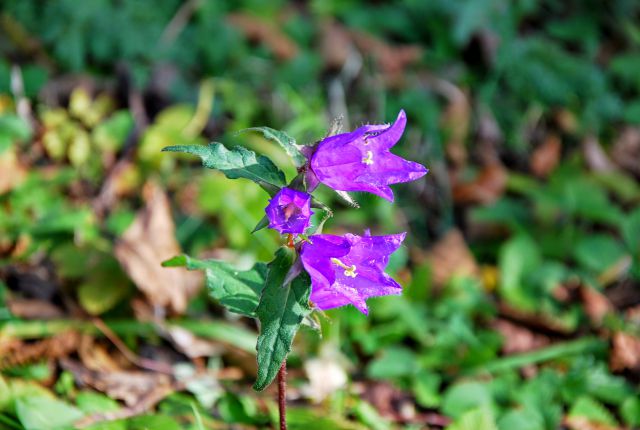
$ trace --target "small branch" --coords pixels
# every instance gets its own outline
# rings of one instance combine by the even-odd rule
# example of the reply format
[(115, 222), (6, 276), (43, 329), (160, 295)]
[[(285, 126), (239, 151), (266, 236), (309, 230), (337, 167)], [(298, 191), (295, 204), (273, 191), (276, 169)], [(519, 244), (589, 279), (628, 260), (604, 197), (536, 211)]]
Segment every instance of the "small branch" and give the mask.
[(278, 400), (279, 410), (280, 430), (287, 430), (286, 417), (286, 358), (278, 373), (277, 379), (278, 381)]

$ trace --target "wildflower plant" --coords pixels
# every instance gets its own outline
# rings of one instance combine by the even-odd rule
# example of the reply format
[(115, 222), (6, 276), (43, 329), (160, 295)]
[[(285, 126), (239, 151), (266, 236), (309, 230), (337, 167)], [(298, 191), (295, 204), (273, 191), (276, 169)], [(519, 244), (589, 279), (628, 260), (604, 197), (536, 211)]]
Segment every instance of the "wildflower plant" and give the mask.
[[(402, 287), (385, 272), (391, 254), (400, 247), (407, 233), (373, 236), (367, 230), (363, 235), (349, 234), (340, 235), (320, 234), (324, 224), (333, 212), (311, 194), (321, 183), (331, 188), (350, 201), (349, 191), (370, 192), (391, 201), (395, 198), (389, 185), (416, 180), (429, 171), (422, 165), (394, 155), (390, 150), (401, 139), (407, 120), (403, 110), (392, 125), (365, 125), (351, 132), (329, 136), (312, 145), (299, 145), (286, 133), (266, 127), (253, 128), (282, 147), (290, 157), (299, 174), (288, 183), (284, 174), (270, 159), (240, 146), (229, 149), (219, 143), (212, 143), (207, 146), (191, 145), (165, 147), (163, 151), (189, 153), (200, 157), (205, 167), (221, 171), (230, 179), (248, 179), (263, 188), (271, 197), (265, 209), (265, 215), (255, 228), (254, 233), (266, 227), (276, 230), (283, 236), (283, 243), (270, 263), (258, 263), (248, 271), (239, 271), (225, 262), (214, 260), (199, 260), (183, 255), (164, 262), (167, 267), (183, 266), (191, 270), (205, 270), (209, 293), (231, 312), (259, 319), (260, 331), (257, 343), (258, 376), (253, 389), (263, 391), (279, 374), (279, 381), (283, 383), (285, 361), (301, 322), (313, 311), (351, 305), (367, 315), (368, 311), (366, 300), (371, 297), (401, 294)], [(324, 214), (318, 226), (310, 225), (314, 208)], [(284, 409), (281, 402), (281, 423), (284, 422)]]

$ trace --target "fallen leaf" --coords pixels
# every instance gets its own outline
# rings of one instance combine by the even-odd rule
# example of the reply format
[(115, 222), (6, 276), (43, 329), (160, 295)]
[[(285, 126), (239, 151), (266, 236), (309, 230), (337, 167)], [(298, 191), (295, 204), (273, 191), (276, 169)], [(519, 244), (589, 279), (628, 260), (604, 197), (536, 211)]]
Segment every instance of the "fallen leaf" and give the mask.
[(1, 195), (10, 191), (21, 183), (26, 177), (27, 170), (18, 160), (16, 153), (12, 148), (1, 153), (0, 154), (0, 195)]
[(48, 301), (36, 299), (31, 299), (12, 297), (6, 300), (7, 307), (13, 316), (25, 319), (34, 319), (49, 320), (64, 317), (64, 312), (59, 307)]
[(610, 366), (613, 371), (621, 371), (627, 369), (638, 369), (640, 366), (640, 338), (627, 333), (621, 332), (620, 331), (615, 333), (612, 339), (612, 349), (610, 355)]
[(628, 127), (623, 130), (614, 143), (611, 154), (614, 161), (622, 168), (637, 176), (640, 176), (640, 129), (633, 127)]
[(580, 295), (584, 306), (585, 312), (593, 324), (597, 326), (601, 325), (604, 317), (609, 313), (613, 312), (614, 310), (613, 306), (606, 296), (594, 288), (583, 284), (580, 289)]
[(169, 338), (178, 350), (190, 358), (209, 357), (220, 354), (222, 351), (221, 345), (217, 343), (195, 336), (193, 333), (186, 329), (178, 326), (170, 326), (166, 328), (166, 332)]
[(465, 240), (461, 232), (455, 228), (448, 231), (426, 254), (425, 259), (429, 262), (432, 269), (432, 277), (434, 284), (442, 286), (452, 277), (457, 275), (468, 276), (479, 276), (480, 272), (478, 266), (474, 257), (471, 253)]
[(106, 394), (112, 398), (121, 400), (128, 406), (145, 406), (141, 409), (146, 410), (150, 399), (162, 398), (181, 387), (172, 376), (156, 372), (132, 371), (98, 371), (90, 370), (75, 360), (65, 359), (61, 361), (62, 367), (72, 373), (78, 382), (91, 387)]
[(74, 331), (65, 331), (50, 338), (41, 339), (34, 342), (12, 342), (7, 345), (3, 345), (2, 352), (2, 357), (0, 357), (0, 370), (19, 365), (27, 364), (48, 359), (57, 359), (68, 355), (77, 349), (80, 341), (80, 334)]
[(497, 319), (491, 326), (502, 335), (504, 340), (502, 347), (502, 352), (507, 355), (526, 352), (538, 349), (549, 344), (550, 340), (548, 337), (534, 332), (527, 328), (504, 319)]
[(234, 13), (227, 16), (227, 20), (234, 26), (241, 30), (249, 40), (262, 43), (272, 51), (276, 57), (282, 60), (288, 60), (294, 57), (298, 54), (298, 47), (280, 28), (272, 23), (250, 15), (239, 13)]
[(355, 48), (351, 36), (345, 27), (337, 23), (333, 20), (326, 20), (321, 24), (320, 51), (324, 60), (325, 68), (332, 70), (342, 70), (352, 52)]
[(302, 392), (314, 402), (320, 402), (336, 391), (344, 387), (348, 380), (346, 369), (346, 361), (341, 355), (338, 349), (330, 344), (326, 344), (322, 348), (318, 357), (305, 361), (304, 368), (310, 383), (302, 388)]
[(83, 335), (78, 350), (78, 354), (84, 366), (88, 369), (94, 371), (112, 372), (122, 370), (122, 368), (114, 359), (112, 354), (101, 344), (96, 343), (94, 338), (91, 336)]
[(563, 421), (567, 428), (571, 430), (623, 430), (619, 427), (610, 425), (591, 421), (587, 418), (583, 417), (578, 417), (575, 416), (571, 417), (566, 417)]
[(114, 249), (116, 257), (129, 276), (154, 306), (170, 309), (177, 313), (183, 313), (186, 309), (189, 298), (195, 295), (202, 286), (202, 273), (195, 271), (188, 271), (177, 268), (161, 268), (161, 262), (180, 254), (181, 250), (175, 236), (175, 228), (171, 214), (169, 200), (163, 191), (155, 184), (150, 182), (145, 185), (143, 192), (145, 206), (137, 215), (133, 223), (116, 243)]
[(542, 144), (535, 149), (531, 155), (530, 166), (531, 170), (536, 176), (544, 178), (548, 176), (555, 168), (560, 160), (561, 150), (561, 141), (558, 135), (550, 132), (545, 138)]
[(460, 182), (455, 175), (452, 179), (453, 187), (453, 198), (456, 203), (465, 205), (470, 204), (490, 204), (498, 200), (504, 192), (506, 187), (508, 176), (507, 170), (500, 163), (492, 163), (482, 168), (482, 169), (474, 180), (467, 182)]
[(586, 163), (590, 169), (596, 172), (609, 172), (615, 170), (615, 166), (603, 149), (595, 135), (588, 135), (582, 142), (582, 150)]

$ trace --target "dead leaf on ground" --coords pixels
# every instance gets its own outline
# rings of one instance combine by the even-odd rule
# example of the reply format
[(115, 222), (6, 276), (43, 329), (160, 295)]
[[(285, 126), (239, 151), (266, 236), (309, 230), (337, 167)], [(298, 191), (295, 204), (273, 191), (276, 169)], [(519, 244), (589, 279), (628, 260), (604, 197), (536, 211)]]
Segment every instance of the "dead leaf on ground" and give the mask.
[(20, 163), (14, 150), (7, 150), (0, 154), (0, 195), (1, 195), (10, 191), (21, 183), (25, 178), (28, 170)]
[(111, 398), (122, 400), (127, 406), (142, 405), (152, 407), (160, 399), (148, 406), (149, 399), (155, 399), (159, 396), (163, 397), (181, 388), (172, 376), (156, 372), (132, 371), (97, 371), (91, 370), (74, 360), (66, 359), (61, 361), (62, 367), (72, 373), (78, 382), (91, 387), (106, 394)]
[(548, 176), (556, 167), (560, 159), (561, 151), (561, 141), (559, 136), (553, 133), (549, 133), (545, 138), (542, 144), (535, 149), (531, 155), (530, 166), (531, 170), (536, 176), (544, 178)]
[(73, 352), (77, 349), (80, 342), (80, 334), (74, 331), (65, 331), (50, 338), (42, 339), (32, 342), (13, 342), (3, 347), (2, 356), (0, 359), (0, 369), (4, 369), (19, 365), (27, 364), (46, 359), (56, 359), (64, 357)]
[(332, 70), (341, 70), (347, 61), (351, 53), (355, 48), (351, 36), (346, 28), (332, 20), (326, 20), (321, 24), (320, 45), (320, 51), (324, 60), (325, 68)]
[(633, 127), (628, 127), (623, 130), (614, 143), (611, 154), (613, 159), (619, 166), (635, 175), (640, 176), (640, 129)]
[(115, 360), (113, 354), (109, 352), (105, 346), (96, 342), (92, 336), (84, 335), (80, 343), (78, 350), (78, 354), (82, 362), (87, 369), (94, 371), (113, 372), (122, 370), (122, 366), (117, 362)]
[(36, 299), (29, 299), (14, 297), (7, 299), (6, 303), (12, 315), (20, 318), (32, 320), (34, 319), (49, 320), (63, 317), (65, 314), (59, 307), (48, 301)]
[(609, 172), (615, 170), (615, 166), (603, 149), (599, 141), (595, 135), (588, 135), (582, 142), (582, 150), (586, 163), (591, 170), (597, 172)]
[(181, 253), (179, 245), (175, 237), (175, 228), (171, 213), (169, 201), (165, 193), (155, 183), (147, 183), (144, 188), (143, 193), (146, 205), (137, 215), (133, 223), (116, 243), (114, 250), (116, 257), (126, 272), (153, 305), (164, 308), (168, 308), (177, 313), (185, 312), (189, 298), (195, 295), (202, 285), (202, 273), (188, 271), (177, 268), (165, 268), (161, 267), (161, 262)]
[(427, 252), (424, 258), (429, 262), (432, 269), (432, 277), (434, 284), (441, 286), (447, 282), (450, 278), (457, 275), (468, 276), (479, 276), (479, 269), (474, 257), (471, 253), (465, 240), (461, 232), (456, 229), (451, 229)]
[(604, 317), (609, 313), (613, 312), (614, 310), (613, 306), (606, 296), (594, 288), (583, 284), (580, 289), (580, 295), (584, 306), (585, 312), (593, 324), (597, 326), (601, 325)]
[(571, 430), (622, 430), (621, 427), (608, 425), (603, 423), (594, 422), (585, 417), (580, 417), (575, 416), (571, 417), (566, 417), (563, 421), (564, 425)]
[(298, 54), (298, 46), (281, 30), (279, 26), (256, 17), (240, 13), (236, 13), (227, 15), (227, 20), (234, 26), (241, 30), (249, 40), (256, 42), (261, 42), (273, 52), (275, 56), (282, 60), (288, 60), (294, 57)]
[(616, 332), (613, 337), (612, 342), (612, 348), (610, 356), (610, 366), (613, 371), (621, 371), (627, 369), (636, 369), (640, 368), (640, 338), (624, 332)]
[(503, 194), (506, 188), (508, 176), (507, 170), (500, 163), (491, 163), (484, 167), (472, 181), (462, 182), (457, 178), (457, 174), (452, 178), (453, 188), (453, 198), (456, 203), (465, 205), (472, 204), (491, 204), (498, 200)]
[(222, 352), (222, 348), (220, 344), (195, 336), (193, 333), (186, 329), (178, 326), (169, 326), (165, 328), (168, 337), (178, 350), (190, 358), (209, 357), (218, 355)]
[(399, 86), (403, 83), (407, 68), (419, 61), (422, 55), (422, 50), (419, 46), (413, 45), (392, 45), (368, 33), (357, 31), (349, 31), (356, 46), (364, 53), (372, 56), (383, 75), (388, 85), (395, 86)]
[(546, 336), (536, 333), (529, 329), (520, 325), (511, 322), (504, 319), (497, 319), (491, 326), (502, 335), (504, 339), (502, 347), (502, 352), (506, 355), (522, 353), (538, 349), (547, 345), (550, 343), (550, 339)]

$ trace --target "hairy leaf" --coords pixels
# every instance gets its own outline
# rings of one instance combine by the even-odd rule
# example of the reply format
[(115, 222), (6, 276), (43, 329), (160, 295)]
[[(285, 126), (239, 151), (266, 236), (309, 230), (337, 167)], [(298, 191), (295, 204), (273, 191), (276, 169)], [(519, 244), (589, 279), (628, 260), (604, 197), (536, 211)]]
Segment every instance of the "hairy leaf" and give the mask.
[(167, 152), (182, 152), (200, 156), (203, 166), (221, 171), (229, 179), (245, 178), (255, 182), (270, 193), (274, 193), (285, 185), (285, 175), (270, 159), (240, 146), (234, 148), (230, 150), (220, 143), (215, 142), (206, 146), (194, 145), (182, 145), (165, 147), (162, 151)]
[(275, 258), (269, 265), (264, 289), (256, 313), (261, 323), (261, 330), (257, 344), (258, 377), (254, 385), (255, 390), (260, 391), (267, 387), (273, 380), (290, 350), (293, 339), (303, 319), (310, 311), (309, 303), (310, 281), (308, 274), (304, 272), (292, 281), (291, 285), (283, 285), (287, 274), (293, 263), (294, 256), (293, 251), (286, 248), (280, 248), (277, 252)]
[(255, 312), (263, 286), (266, 275), (267, 267), (265, 263), (257, 263), (249, 271), (239, 271), (229, 264), (221, 261), (213, 260), (198, 260), (185, 255), (180, 255), (162, 263), (164, 267), (185, 267), (189, 270), (205, 270), (207, 288), (211, 296), (232, 312), (251, 317), (255, 317)]
[(290, 136), (286, 133), (282, 131), (273, 129), (269, 127), (253, 127), (240, 131), (259, 131), (264, 137), (264, 138), (275, 142), (280, 145), (291, 158), (296, 167), (300, 167), (304, 165), (307, 160), (297, 147), (295, 139)]

